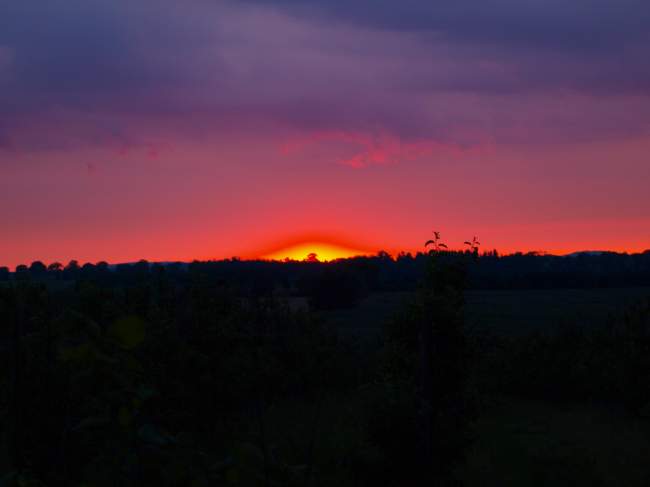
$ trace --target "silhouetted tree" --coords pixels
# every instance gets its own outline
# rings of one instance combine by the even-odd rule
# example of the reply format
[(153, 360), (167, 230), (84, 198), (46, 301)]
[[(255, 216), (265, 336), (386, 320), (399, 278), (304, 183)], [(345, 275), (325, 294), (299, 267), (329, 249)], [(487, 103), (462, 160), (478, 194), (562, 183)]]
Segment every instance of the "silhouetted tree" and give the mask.
[(30, 278), (30, 274), (29, 269), (26, 265), (22, 264), (16, 266), (15, 272), (15, 276), (16, 280), (26, 280)]
[(434, 232), (434, 238), (425, 244), (431, 247), (428, 257), (427, 272), (418, 290), (416, 298), (404, 312), (390, 323), (386, 337), (384, 373), (379, 384), (381, 392), (375, 400), (374, 412), (370, 414), (369, 435), (378, 446), (382, 454), (381, 461), (370, 473), (369, 484), (400, 485), (404, 483), (404, 471), (409, 473), (410, 485), (452, 485), (455, 468), (462, 462), (469, 445), (468, 428), (474, 416), (474, 398), (470, 392), (469, 345), (463, 323), (464, 292), (466, 288), (467, 259), (465, 255), (447, 251), (438, 232)]
[(46, 274), (47, 270), (47, 268), (43, 262), (39, 261), (34, 261), (30, 266), (29, 270), (31, 275), (34, 277), (42, 277)]
[(65, 279), (72, 280), (76, 280), (79, 275), (80, 268), (77, 260), (71, 260), (65, 267), (63, 271), (63, 275)]

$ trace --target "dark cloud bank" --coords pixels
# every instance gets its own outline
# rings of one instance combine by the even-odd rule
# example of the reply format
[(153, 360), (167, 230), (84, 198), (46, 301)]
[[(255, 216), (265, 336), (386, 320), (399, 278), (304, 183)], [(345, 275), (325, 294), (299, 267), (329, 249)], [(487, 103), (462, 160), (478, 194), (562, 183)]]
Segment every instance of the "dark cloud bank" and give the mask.
[(462, 143), (489, 138), (511, 143), (632, 136), (647, 132), (650, 125), (650, 2), (640, 0), (546, 1), (519, 0), (434, 2), (423, 0), (260, 0), (241, 2), (122, 0), (55, 0), (47, 2), (6, 0), (0, 16), (0, 150), (62, 149), (73, 146), (134, 144), (162, 134), (186, 137), (235, 131), (242, 134), (279, 129), (300, 132), (344, 131), (358, 133), (386, 132), (404, 139)]

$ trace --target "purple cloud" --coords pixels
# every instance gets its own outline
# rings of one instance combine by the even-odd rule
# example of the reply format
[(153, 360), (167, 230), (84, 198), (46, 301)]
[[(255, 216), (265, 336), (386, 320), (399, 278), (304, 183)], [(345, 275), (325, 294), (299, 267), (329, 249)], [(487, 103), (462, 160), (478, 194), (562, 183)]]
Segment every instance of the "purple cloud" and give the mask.
[[(348, 2), (326, 1), (192, 2), (104, 0), (54, 0), (48, 3), (12, 0), (0, 20), (0, 150), (11, 146), (23, 150), (53, 150), (76, 146), (150, 147), (170, 138), (226, 137), (231, 134), (252, 139), (279, 133), (289, 141), (329, 133), (356, 134), (357, 140), (398, 140), (400, 147), (439, 146), (473, 147), (486, 142), (522, 144), (623, 137), (647, 133), (650, 122), (650, 44), (645, 27), (650, 19), (650, 6), (638, 0), (606, 0), (568, 5), (564, 2), (460, 0), (449, 4), (412, 0), (405, 2), (354, 0)], [(372, 144), (363, 144), (356, 166), (382, 163)], [(404, 149), (382, 151), (403, 154)]]

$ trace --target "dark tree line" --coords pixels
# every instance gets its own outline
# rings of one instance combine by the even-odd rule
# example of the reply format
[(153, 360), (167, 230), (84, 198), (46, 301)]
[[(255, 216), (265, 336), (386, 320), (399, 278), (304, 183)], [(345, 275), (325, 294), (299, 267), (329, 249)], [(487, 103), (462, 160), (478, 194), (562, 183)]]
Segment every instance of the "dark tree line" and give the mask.
[[(130, 486), (233, 485), (238, 486), (453, 485), (471, 445), (472, 423), (490, 397), (519, 397), (561, 402), (577, 401), (615, 404), (636, 417), (650, 416), (650, 305), (644, 301), (602, 327), (566, 327), (557, 332), (512, 337), (465, 329), (463, 308), (466, 288), (519, 288), (625, 286), (647, 283), (650, 253), (561, 256), (479, 254), (477, 245), (464, 252), (450, 252), (436, 239), (430, 252), (393, 258), (384, 254), (329, 263), (224, 261), (162, 264), (44, 264), (39, 262), (0, 272), (0, 458), (1, 483), (10, 486)], [(388, 323), (379, 342), (368, 345), (337, 334), (320, 311), (354, 306), (365, 294), (388, 290), (412, 291), (410, 302)], [(308, 296), (312, 311), (292, 309), (288, 297)]]
[[(362, 296), (365, 292), (392, 291), (413, 291), (426, 275), (428, 257), (426, 253), (411, 254), (405, 253), (392, 257), (383, 251), (375, 256), (350, 258), (331, 263), (304, 261), (281, 262), (229, 260), (182, 263), (150, 263), (144, 260), (133, 264), (110, 265), (105, 262), (80, 264), (75, 260), (67, 264), (34, 262), (30, 265), (20, 265), (11, 273), (7, 267), (0, 267), (0, 281), (20, 280), (71, 281), (88, 279), (101, 282), (105, 285), (122, 285), (145, 279), (165, 269), (167, 278), (183, 284), (199, 273), (214, 282), (228, 282), (249, 295), (269, 294), (280, 289), (292, 295), (312, 295), (318, 287), (321, 280), (353, 281), (357, 288), (354, 292)], [(482, 253), (475, 263), (468, 266), (468, 289), (505, 289), (584, 288), (650, 286), (650, 251), (637, 254), (624, 254), (609, 252), (592, 254), (584, 253), (562, 257), (532, 253), (501, 256), (495, 251)], [(462, 256), (468, 252), (450, 252)]]
[[(317, 313), (291, 310), (280, 291), (302, 286), (309, 290), (313, 306), (320, 309), (350, 306), (364, 291), (360, 276), (382, 271), (378, 263), (392, 261), (386, 256), (331, 264), (230, 262), (161, 265), (144, 262), (112, 268), (107, 265), (32, 266), (18, 269), (0, 289), (0, 466), (6, 473), (1, 482), (9, 486), (138, 486), (233, 485), (238, 486), (423, 485), (452, 483), (454, 468), (462, 460), (470, 414), (465, 410), (468, 372), (463, 364), (466, 347), (460, 314), (465, 283), (462, 268), (431, 261), (429, 277), (420, 281), (418, 297), (393, 326), (393, 330), (370, 350), (338, 336)], [(402, 362), (395, 354), (405, 346)], [(429, 352), (419, 350), (424, 339)]]
[[(47, 282), (57, 281), (70, 282), (81, 280), (91, 280), (109, 286), (129, 285), (144, 280), (165, 270), (166, 278), (179, 284), (184, 285), (198, 275), (214, 283), (227, 283), (238, 288), (240, 292), (251, 296), (269, 294), (278, 289), (282, 289), (293, 294), (307, 294), (318, 285), (318, 280), (336, 279), (341, 280), (340, 275), (371, 285), (373, 290), (395, 286), (388, 281), (397, 279), (388, 267), (395, 262), (389, 256), (361, 257), (331, 263), (309, 262), (282, 262), (227, 260), (184, 263), (150, 263), (144, 260), (131, 264), (119, 264), (109, 266), (105, 261), (95, 264), (87, 263), (80, 266), (76, 260), (64, 266), (58, 263), (54, 263), (47, 266), (38, 260), (30, 265), (19, 265), (13, 273), (7, 268), (0, 268), (0, 281), (20, 281), (31, 280)], [(413, 278), (417, 272), (411, 272), (403, 278)], [(406, 287), (414, 288), (414, 283), (409, 283)]]

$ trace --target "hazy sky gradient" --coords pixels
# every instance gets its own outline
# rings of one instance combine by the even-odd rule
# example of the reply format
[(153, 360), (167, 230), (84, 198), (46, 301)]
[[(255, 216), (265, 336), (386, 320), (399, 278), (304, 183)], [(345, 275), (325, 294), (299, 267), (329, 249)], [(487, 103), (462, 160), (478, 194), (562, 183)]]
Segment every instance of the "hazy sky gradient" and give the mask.
[(363, 249), (417, 250), (435, 227), (454, 245), (478, 233), (487, 248), (560, 251), (587, 249), (642, 250), (650, 246), (650, 3), (644, 0), (457, 0), (453, 2), (365, 0), (172, 1), (168, 0), (6, 0), (0, 10), (0, 264), (75, 259), (86, 261), (164, 260), (257, 255), (275, 246), (313, 236)]

